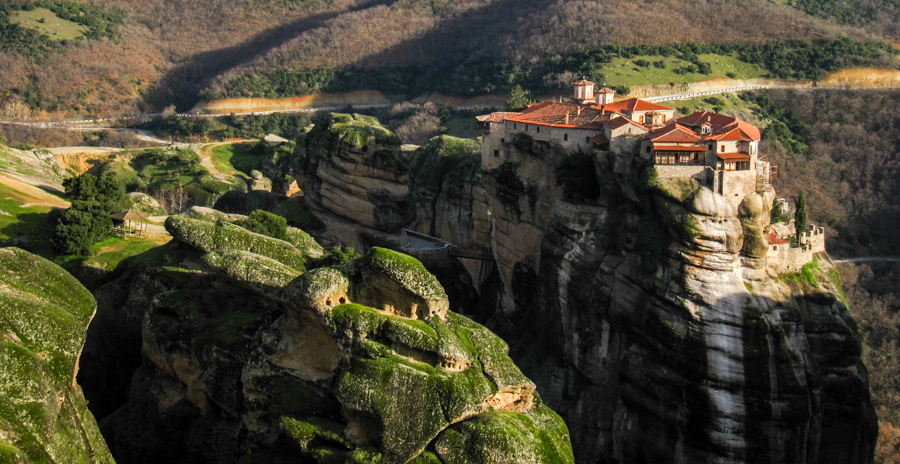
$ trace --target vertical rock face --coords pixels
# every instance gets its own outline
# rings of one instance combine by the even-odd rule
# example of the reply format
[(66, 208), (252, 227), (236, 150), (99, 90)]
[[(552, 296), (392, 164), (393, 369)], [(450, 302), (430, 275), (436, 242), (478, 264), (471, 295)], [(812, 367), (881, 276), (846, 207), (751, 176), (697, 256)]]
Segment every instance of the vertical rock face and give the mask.
[(0, 253), (0, 463), (113, 463), (112, 458), (81, 392), (75, 381), (79, 357), (96, 304), (90, 293), (73, 277), (55, 264), (17, 248), (1, 248)]
[[(443, 137), (405, 156), (412, 172), (408, 197), (418, 216), (417, 230), (443, 238), (472, 253), (490, 250), (493, 262), (464, 261), (486, 302), (492, 293), (499, 294), (487, 324), (511, 343), (512, 355), (570, 425), (579, 462), (869, 462), (877, 429), (854, 323), (835, 294), (836, 273), (825, 253), (807, 268), (808, 278), (775, 275), (768, 263), (766, 234), (774, 193), (749, 194), (738, 208), (691, 179), (658, 179), (631, 153), (599, 152), (592, 154), (601, 194), (591, 205), (562, 202), (564, 188), (557, 186), (555, 172), (565, 154), (557, 145), (522, 138), (503, 145), (504, 163), (488, 171), (449, 162), (459, 143)], [(348, 227), (371, 222), (348, 215)], [(310, 183), (322, 182), (308, 169)], [(485, 270), (497, 270), (492, 281)]]
[(315, 210), (334, 236), (345, 243), (362, 248), (356, 227), (371, 233), (389, 234), (398, 232), (402, 227), (415, 219), (415, 212), (406, 199), (409, 192), (408, 166), (402, 156), (399, 138), (389, 129), (383, 126), (374, 118), (365, 115), (330, 114), (326, 121), (315, 126), (308, 132), (298, 148), (302, 154), (293, 163), (301, 189), (307, 194), (307, 204)]
[[(767, 275), (764, 258), (744, 237), (760, 233), (772, 199), (766, 196), (751, 199), (760, 205), (742, 208), (740, 217), (726, 199), (698, 186), (673, 187), (626, 171), (605, 183), (605, 205), (593, 217), (558, 217), (542, 242), (538, 287), (531, 296), (532, 305), (518, 304), (516, 316), (544, 343), (514, 344), (514, 355), (571, 425), (577, 458), (588, 463), (591, 456), (604, 456), (612, 462), (870, 462), (876, 427), (856, 331), (844, 305), (834, 297), (829, 257), (820, 255), (813, 282), (784, 280)], [(614, 172), (614, 165), (600, 162), (597, 170)], [(548, 369), (545, 355), (557, 361)], [(634, 191), (634, 202), (621, 200)]]

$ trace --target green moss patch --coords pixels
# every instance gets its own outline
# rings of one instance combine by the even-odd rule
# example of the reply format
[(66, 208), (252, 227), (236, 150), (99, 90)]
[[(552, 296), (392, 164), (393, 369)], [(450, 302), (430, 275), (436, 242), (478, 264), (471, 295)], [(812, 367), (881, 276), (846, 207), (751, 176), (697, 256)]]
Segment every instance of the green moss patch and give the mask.
[(168, 217), (165, 223), (166, 228), (174, 238), (205, 252), (225, 252), (240, 250), (260, 255), (275, 260), (300, 272), (306, 272), (306, 257), (292, 245), (284, 241), (268, 237), (248, 231), (240, 227), (221, 221), (214, 224), (208, 222), (180, 217)]
[(376, 118), (357, 114), (350, 115), (337, 113), (332, 115), (331, 124), (328, 129), (330, 137), (340, 140), (344, 143), (358, 149), (363, 149), (372, 144), (400, 146), (400, 139), (394, 132), (382, 125)]
[(11, 428), (9, 441), (0, 441), (0, 457), (2, 462), (57, 463), (60, 456), (70, 463), (113, 462), (79, 391), (71, 387), (77, 359), (86, 337), (87, 326), (96, 306), (93, 297), (80, 283), (58, 266), (44, 259), (16, 248), (2, 248), (0, 252), (0, 399), (0, 428)]
[(371, 336), (403, 344), (412, 348), (424, 351), (435, 352), (437, 347), (437, 333), (424, 322), (416, 320), (409, 320), (394, 316), (385, 315), (372, 308), (357, 304), (345, 304), (334, 307), (330, 314), (333, 322), (339, 331), (348, 330), (359, 336)]
[(465, 464), (479, 462), (514, 464), (537, 463), (574, 463), (571, 446), (568, 439), (568, 430), (562, 420), (545, 406), (541, 406), (526, 414), (519, 414), (500, 411), (492, 411), (481, 414), (472, 419), (454, 425), (439, 436), (435, 443), (435, 450), (444, 464)]
[(427, 300), (438, 300), (447, 298), (446, 292), (434, 276), (426, 270), (424, 266), (416, 258), (384, 248), (374, 247), (363, 257), (354, 263), (364, 270), (368, 268), (384, 274), (413, 293)]
[(301, 274), (301, 272), (272, 259), (263, 256), (241, 251), (231, 251), (222, 253), (213, 252), (205, 254), (202, 259), (206, 265), (238, 281), (257, 285), (268, 289), (284, 287)]

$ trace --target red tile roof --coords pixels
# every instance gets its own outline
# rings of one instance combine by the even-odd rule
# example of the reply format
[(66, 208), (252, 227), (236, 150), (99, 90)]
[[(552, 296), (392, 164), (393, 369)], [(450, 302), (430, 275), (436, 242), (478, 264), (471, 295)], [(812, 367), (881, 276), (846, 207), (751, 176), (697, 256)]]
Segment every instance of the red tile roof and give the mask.
[(596, 93), (600, 93), (604, 94), (615, 93), (615, 91), (609, 88), (605, 87), (595, 92)]
[(655, 130), (644, 136), (644, 138), (653, 141), (654, 143), (659, 142), (697, 143), (702, 143), (703, 139), (691, 130), (677, 123), (672, 123)]
[(678, 123), (684, 125), (698, 128), (705, 124), (709, 124), (711, 128), (711, 135), (706, 137), (715, 140), (740, 140), (744, 141), (761, 140), (761, 135), (759, 129), (752, 125), (740, 119), (733, 117), (707, 111), (696, 111), (690, 115), (677, 119)]
[(666, 152), (670, 151), (685, 152), (701, 152), (706, 151), (706, 147), (692, 146), (654, 146), (654, 152)]
[(487, 122), (492, 123), (501, 122), (507, 118), (516, 116), (520, 114), (519, 112), (495, 112), (487, 115), (476, 116), (476, 120), (480, 122)]
[(639, 112), (646, 111), (662, 110), (663, 111), (674, 111), (674, 109), (652, 103), (636, 98), (632, 98), (629, 99), (602, 105), (592, 107), (599, 110), (615, 112), (622, 112), (626, 111), (630, 112), (639, 111)]
[(600, 130), (605, 119), (600, 111), (574, 104), (548, 101), (530, 106), (516, 116), (506, 118), (507, 121), (558, 127), (567, 127)]
[(750, 161), (750, 155), (742, 153), (731, 152), (729, 153), (716, 153), (717, 157), (723, 160), (732, 161)]
[(770, 232), (767, 236), (767, 240), (768, 244), (773, 245), (787, 244), (791, 242), (786, 239), (782, 238), (775, 232)]
[(594, 83), (586, 80), (581, 80), (576, 82), (572, 85), (595, 85)]
[(622, 115), (619, 113), (610, 114), (608, 113), (604, 115), (607, 119), (608, 122), (604, 123), (604, 126), (612, 130), (620, 128), (626, 125), (632, 125), (644, 130), (646, 130), (646, 127), (632, 120), (626, 116)]

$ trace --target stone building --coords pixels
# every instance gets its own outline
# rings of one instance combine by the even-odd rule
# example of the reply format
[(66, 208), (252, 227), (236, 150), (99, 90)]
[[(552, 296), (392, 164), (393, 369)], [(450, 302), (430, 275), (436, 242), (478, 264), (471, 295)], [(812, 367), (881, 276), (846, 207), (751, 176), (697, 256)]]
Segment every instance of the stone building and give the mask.
[[(482, 167), (486, 170), (496, 169), (511, 159), (510, 146), (536, 142), (556, 144), (565, 151), (579, 151), (589, 154), (612, 152), (622, 155), (632, 154), (655, 167), (660, 179), (694, 179), (714, 192), (727, 198), (737, 208), (749, 194), (773, 192), (772, 183), (778, 171), (759, 150), (761, 134), (758, 128), (738, 118), (707, 111), (698, 111), (680, 118), (674, 117), (677, 110), (636, 98), (614, 101), (615, 92), (607, 88), (595, 91), (595, 84), (585, 79), (574, 83), (574, 97), (568, 102), (547, 101), (531, 105), (519, 112), (497, 112), (477, 117), (483, 131)], [(813, 259), (814, 254), (825, 250), (823, 228), (812, 228), (803, 233), (797, 245), (792, 245), (778, 234), (770, 237), (768, 254), (773, 268), (779, 272), (796, 272)]]

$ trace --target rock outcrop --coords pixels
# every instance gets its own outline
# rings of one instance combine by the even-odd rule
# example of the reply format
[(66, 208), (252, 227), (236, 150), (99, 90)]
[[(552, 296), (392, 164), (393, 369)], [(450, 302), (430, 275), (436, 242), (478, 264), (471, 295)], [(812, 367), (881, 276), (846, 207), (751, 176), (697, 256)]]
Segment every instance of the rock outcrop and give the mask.
[[(347, 143), (357, 135), (346, 124), (372, 127), (375, 123), (340, 114), (311, 130), (297, 163), (303, 187), (323, 214), (341, 218), (328, 224), (346, 243), (363, 244), (366, 237), (393, 230), (376, 226), (373, 202), (362, 202), (364, 188), (380, 189), (390, 181), (396, 211), (415, 210), (415, 217), (398, 214), (394, 222), (456, 244), (466, 254), (492, 260), (462, 260), (481, 296), (476, 313), (511, 344), (514, 358), (571, 426), (578, 462), (583, 462), (870, 462), (877, 429), (855, 326), (835, 292), (839, 279), (825, 253), (803, 271), (806, 278), (777, 274), (768, 263), (766, 235), (774, 191), (748, 195), (738, 208), (693, 179), (656, 178), (655, 171), (631, 153), (597, 151), (590, 154), (601, 193), (588, 201), (568, 202), (556, 172), (567, 155), (557, 144), (535, 141), (523, 134), (505, 142), (490, 170), (480, 168), (475, 145), (443, 136), (422, 147), (402, 152), (407, 165), (382, 163), (375, 172), (370, 155), (383, 146)], [(355, 192), (345, 203), (323, 199), (337, 191)], [(391, 154), (400, 152), (399, 142), (383, 139)]]
[(623, 170), (613, 154), (597, 157), (598, 172), (605, 181), (601, 204), (591, 216), (558, 214), (541, 245), (540, 264), (532, 287), (513, 284), (518, 329), (540, 338), (542, 343), (511, 341), (517, 359), (571, 426), (579, 462), (589, 462), (589, 456), (603, 456), (611, 462), (871, 462), (877, 422), (869, 400), (866, 370), (860, 359), (860, 342), (845, 305), (836, 299), (830, 260), (824, 253), (810, 270), (816, 277), (813, 282), (767, 274), (764, 257), (747, 237), (761, 235), (772, 196), (751, 196), (737, 212), (726, 199), (701, 186), (686, 184), (678, 190), (655, 181), (650, 167), (640, 177), (635, 168)]
[(396, 233), (415, 218), (415, 213), (407, 198), (409, 191), (408, 166), (402, 155), (400, 140), (391, 130), (383, 126), (374, 117), (334, 113), (326, 121), (313, 127), (298, 143), (297, 150), (301, 152), (286, 169), (296, 175), (300, 189), (305, 193), (307, 204), (326, 225), (328, 230), (337, 240), (362, 249), (361, 233), (388, 235)]
[(1, 248), (0, 253), (0, 462), (12, 464), (21, 463), (47, 464), (90, 463), (114, 463), (75, 378), (79, 358), (89, 324), (97, 306), (93, 297), (77, 280), (55, 264), (17, 248)]
[(484, 327), (447, 310), (447, 297), (437, 280), (417, 260), (386, 249), (372, 248), (366, 255), (340, 267), (316, 267), (316, 260), (290, 243), (248, 232), (213, 214), (195, 211), (188, 217), (171, 217), (165, 225), (177, 242), (173, 246), (189, 247), (198, 257), (190, 269), (181, 270), (180, 282), (154, 294), (141, 324), (144, 363), (135, 374), (127, 403), (101, 421), (112, 451), (120, 462), (224, 462), (298, 459), (302, 462), (460, 463), (465, 462), (573, 462), (566, 424), (543, 403), (534, 386), (508, 358), (508, 345)]

